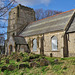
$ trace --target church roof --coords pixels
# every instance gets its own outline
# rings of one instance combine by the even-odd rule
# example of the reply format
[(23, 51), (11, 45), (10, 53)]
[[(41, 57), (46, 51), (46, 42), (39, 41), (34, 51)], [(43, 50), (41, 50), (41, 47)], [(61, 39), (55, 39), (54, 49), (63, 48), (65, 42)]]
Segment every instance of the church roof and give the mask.
[(67, 32), (75, 32), (75, 17), (74, 19)]
[[(61, 31), (65, 30), (66, 27), (68, 23), (71, 19), (71, 17), (72, 17), (74, 13), (74, 9), (72, 10), (58, 14), (50, 17), (44, 18), (46, 19), (39, 20), (29, 24), (23, 31), (20, 35), (23, 36), (29, 36), (41, 34), (46, 33), (57, 31), (59, 31), (63, 30)], [(69, 29), (72, 30), (72, 29), (73, 28)], [(74, 26), (75, 28), (75, 25)]]
[(25, 39), (23, 38), (25, 37), (15, 36), (14, 39), (15, 43), (18, 44), (24, 45), (27, 44)]

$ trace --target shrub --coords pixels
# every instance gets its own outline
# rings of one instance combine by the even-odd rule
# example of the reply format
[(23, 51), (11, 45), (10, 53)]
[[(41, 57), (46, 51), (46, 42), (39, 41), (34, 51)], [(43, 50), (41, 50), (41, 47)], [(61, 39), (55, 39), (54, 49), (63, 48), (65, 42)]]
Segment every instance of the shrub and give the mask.
[(36, 54), (35, 53), (35, 58), (39, 58), (40, 55)]
[(47, 67), (45, 65), (44, 68), (43, 66), (41, 70), (44, 72)]
[(34, 59), (35, 57), (35, 55), (31, 54), (29, 57), (29, 59)]
[(27, 68), (25, 67), (29, 68), (29, 64), (27, 63), (23, 64), (21, 64), (19, 65), (19, 69), (23, 68)]
[(25, 52), (24, 55), (24, 57), (28, 57), (28, 53)]
[(5, 70), (4, 73), (4, 75), (10, 75), (9, 71), (7, 70)]
[(6, 66), (2, 66), (1, 71), (3, 72), (8, 69), (7, 68)]
[(11, 56), (12, 56), (17, 53), (13, 52), (12, 51)]
[(24, 75), (24, 71), (23, 73), (22, 71), (20, 75)]
[(21, 51), (20, 55), (23, 57), (24, 57), (24, 55)]
[(61, 60), (66, 60), (63, 58), (61, 58)]
[(24, 57), (22, 61), (24, 62), (29, 61), (29, 57)]

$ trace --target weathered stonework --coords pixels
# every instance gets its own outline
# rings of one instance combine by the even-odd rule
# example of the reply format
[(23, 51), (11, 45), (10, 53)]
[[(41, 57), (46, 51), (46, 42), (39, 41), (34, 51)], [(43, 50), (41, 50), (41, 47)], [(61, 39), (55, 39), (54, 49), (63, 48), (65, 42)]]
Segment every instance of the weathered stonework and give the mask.
[[(12, 9), (11, 10), (9, 13), (8, 30), (7, 36), (7, 40), (5, 46), (6, 51), (5, 53), (11, 54), (11, 44), (12, 46), (12, 52), (16, 52), (18, 51), (23, 52), (28, 51), (32, 52), (36, 54), (38, 54), (54, 57), (63, 57), (61, 58), (69, 56), (70, 57), (75, 57), (75, 29), (74, 30), (75, 26), (75, 10), (71, 10), (60, 14), (55, 16), (50, 17), (34, 22), (32, 21), (35, 21), (35, 13), (33, 9), (28, 7), (23, 6), (19, 4), (18, 6)], [(23, 38), (24, 39), (20, 38), (18, 39), (22, 40), (17, 44), (14, 43), (16, 42), (13, 38), (16, 36), (20, 37), (22, 36)], [(53, 37), (55, 37), (57, 38), (52, 41), (52, 39)], [(25, 43), (22, 41), (23, 39), (26, 40)], [(52, 50), (53, 46), (55, 47), (54, 49), (56, 50)]]
[(68, 45), (68, 51), (69, 57), (75, 57), (75, 33), (69, 33), (68, 35), (67, 33)]
[[(64, 32), (55, 32), (53, 33), (48, 33), (44, 34), (44, 53), (46, 56), (50, 56), (50, 53), (52, 53), (53, 57), (64, 57), (63, 53), (63, 49), (64, 45), (63, 46), (64, 42), (64, 39), (63, 41), (64, 36), (63, 38)], [(35, 38), (36, 40), (39, 36), (39, 40), (37, 42), (39, 41), (39, 48), (37, 44), (37, 51), (34, 52), (33, 50), (32, 43), (29, 45), (31, 45), (30, 48), (31, 52), (38, 54), (40, 54), (41, 42), (41, 40), (40, 40), (43, 35), (42, 33), (42, 35), (38, 35), (27, 37), (25, 37), (25, 38), (27, 42), (31, 39), (31, 41)], [(56, 36), (58, 40), (58, 50), (56, 51), (52, 51), (51, 40), (52, 35), (53, 36)]]
[(31, 22), (35, 21), (35, 13), (33, 9), (31, 8), (20, 5), (18, 5), (18, 6), (12, 9), (11, 10), (9, 13), (8, 27), (8, 28), (7, 32), (8, 31), (7, 36), (8, 40), (10, 36), (14, 34), (15, 35), (19, 35), (22, 30)]

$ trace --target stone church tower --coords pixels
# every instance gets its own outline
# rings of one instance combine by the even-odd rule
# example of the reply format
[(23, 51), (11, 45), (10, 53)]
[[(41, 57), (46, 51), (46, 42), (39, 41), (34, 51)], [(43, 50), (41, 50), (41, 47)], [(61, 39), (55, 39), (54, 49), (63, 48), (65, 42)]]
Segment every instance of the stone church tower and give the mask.
[(9, 39), (10, 36), (14, 35), (18, 36), (25, 27), (31, 22), (35, 21), (35, 13), (33, 9), (25, 6), (23, 6), (19, 4), (18, 6), (12, 9), (11, 10), (9, 13), (8, 27), (7, 33), (8, 31), (7, 35), (7, 39)]

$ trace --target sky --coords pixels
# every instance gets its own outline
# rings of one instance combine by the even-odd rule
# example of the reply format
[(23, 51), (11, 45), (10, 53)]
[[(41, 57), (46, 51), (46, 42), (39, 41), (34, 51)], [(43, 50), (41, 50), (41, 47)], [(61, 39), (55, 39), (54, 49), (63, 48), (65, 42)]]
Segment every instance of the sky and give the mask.
[[(42, 8), (46, 10), (47, 9), (53, 10), (62, 11), (64, 12), (70, 10), (75, 9), (75, 0), (16, 0), (17, 3), (14, 5), (17, 6), (19, 4), (33, 8), (35, 11), (35, 9), (39, 9)], [(0, 6), (4, 6), (4, 5), (8, 4), (8, 1), (13, 1), (11, 0), (0, 0)], [(0, 32), (4, 32), (3, 31), (7, 32), (7, 28), (5, 29), (0, 29)], [(1, 22), (5, 22), (1, 20), (0, 21), (0, 24), (3, 24)], [(7, 21), (8, 22), (7, 20), (5, 23), (6, 25), (7, 23), (6, 27), (8, 25)], [(3, 1), (7, 1), (7, 3), (1, 2)], [(5, 17), (6, 19), (7, 17), (8, 16)], [(8, 15), (8, 13), (6, 14)], [(8, 36), (4, 35), (7, 36), (5, 38)]]
[(19, 3), (17, 4), (20, 4), (30, 7), (34, 9), (40, 9), (38, 8), (48, 9), (62, 11), (67, 11), (75, 8), (75, 0), (15, 0)]

